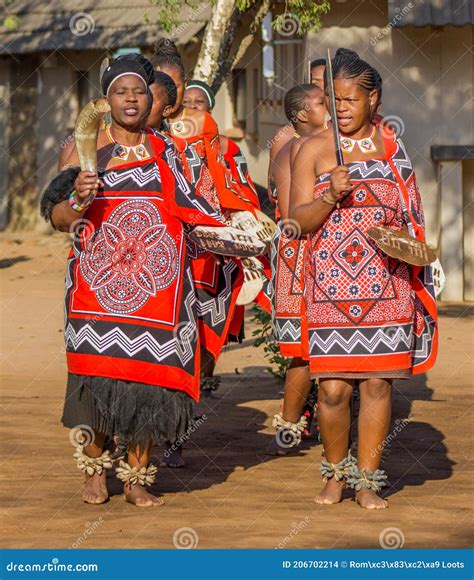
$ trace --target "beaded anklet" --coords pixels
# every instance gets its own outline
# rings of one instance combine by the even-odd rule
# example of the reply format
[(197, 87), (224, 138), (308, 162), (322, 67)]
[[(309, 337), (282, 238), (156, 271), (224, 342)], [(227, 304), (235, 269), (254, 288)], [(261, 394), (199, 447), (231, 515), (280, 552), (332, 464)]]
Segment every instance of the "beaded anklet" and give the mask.
[(155, 480), (157, 471), (157, 467), (151, 464), (146, 467), (132, 467), (124, 461), (120, 459), (119, 465), (116, 469), (116, 475), (119, 480), (131, 486), (138, 484), (142, 486), (149, 486), (153, 484)]
[(96, 472), (99, 476), (107, 469), (111, 469), (113, 465), (113, 460), (108, 450), (103, 453), (100, 457), (95, 458), (87, 456), (84, 452), (82, 446), (78, 446), (74, 454), (78, 468), (89, 476), (93, 476)]
[(302, 439), (302, 434), (307, 427), (308, 421), (305, 415), (301, 416), (298, 422), (293, 423), (289, 421), (285, 421), (283, 418), (283, 412), (274, 415), (272, 426), (276, 429), (278, 438), (282, 446), (291, 447), (299, 445)]
[(347, 479), (355, 462), (355, 458), (351, 454), (349, 450), (349, 454), (338, 463), (332, 463), (323, 458), (321, 462), (321, 465), (320, 469), (322, 477), (327, 480), (334, 477), (336, 481), (340, 481), (344, 479)]
[(347, 482), (349, 486), (356, 491), (360, 491), (362, 489), (366, 489), (378, 492), (384, 487), (388, 485), (387, 476), (384, 470), (377, 469), (373, 471), (368, 469), (359, 469), (355, 462), (351, 467), (350, 473)]

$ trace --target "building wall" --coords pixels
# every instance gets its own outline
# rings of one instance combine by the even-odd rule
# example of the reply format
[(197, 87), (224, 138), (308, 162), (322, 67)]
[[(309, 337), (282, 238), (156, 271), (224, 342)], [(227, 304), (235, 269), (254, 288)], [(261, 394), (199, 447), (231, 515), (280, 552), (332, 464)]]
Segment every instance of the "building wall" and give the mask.
[(100, 64), (104, 55), (103, 51), (67, 51), (62, 55), (52, 52), (3, 58), (0, 72), (0, 153), (0, 230), (8, 226), (18, 229), (36, 227), (41, 230), (50, 227), (39, 220), (38, 212), (39, 198), (44, 188), (57, 172), (58, 154), (67, 142), (68, 136), (73, 132), (76, 119), (82, 105), (91, 99), (100, 96), (99, 81)]
[[(40, 145), (37, 152), (38, 174), (38, 187), (41, 192), (57, 171), (57, 166), (60, 149), (64, 147), (69, 137), (74, 131), (75, 122), (82, 106), (91, 99), (100, 96), (99, 79), (99, 69), (104, 54), (100, 51), (94, 51), (74, 52), (65, 52), (63, 56), (47, 54), (41, 55), (40, 64), (38, 71), (38, 119), (40, 139)], [(85, 77), (81, 80), (81, 73), (85, 73)]]
[(35, 154), (38, 150), (40, 139), (37, 122), (37, 101), (38, 87), (35, 72), (38, 60), (34, 57), (22, 61), (10, 56), (8, 60), (9, 74), (7, 89), (5, 93), (8, 99), (3, 105), (8, 108), (8, 118), (9, 126), (3, 138), (7, 149), (5, 157), (6, 161), (1, 169), (6, 171), (7, 176), (3, 179), (6, 184), (6, 188), (2, 193), (2, 198), (5, 199), (9, 225), (14, 229), (29, 229), (34, 227), (38, 216), (36, 205), (38, 199), (37, 180), (37, 163)]

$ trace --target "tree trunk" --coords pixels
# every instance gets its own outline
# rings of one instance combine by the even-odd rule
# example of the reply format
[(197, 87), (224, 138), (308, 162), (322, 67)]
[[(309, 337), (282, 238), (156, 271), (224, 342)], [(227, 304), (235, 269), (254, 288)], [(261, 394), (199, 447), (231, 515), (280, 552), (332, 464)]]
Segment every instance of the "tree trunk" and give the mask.
[[(231, 73), (232, 69), (244, 55), (258, 33), (263, 18), (270, 8), (271, 0), (257, 0), (244, 13), (238, 9), (235, 1), (227, 0), (217, 0), (205, 32), (198, 60), (194, 72), (194, 77), (205, 82), (210, 85), (216, 94), (219, 90), (226, 77)], [(250, 15), (252, 22), (247, 33), (236, 48), (234, 41), (236, 33), (244, 15)]]
[(217, 0), (213, 6), (211, 17), (206, 27), (197, 63), (194, 72), (194, 77), (212, 86), (216, 78), (225, 58), (221, 51), (221, 45), (224, 44), (230, 47), (234, 38), (236, 26), (231, 26), (232, 16), (237, 9), (235, 0)]

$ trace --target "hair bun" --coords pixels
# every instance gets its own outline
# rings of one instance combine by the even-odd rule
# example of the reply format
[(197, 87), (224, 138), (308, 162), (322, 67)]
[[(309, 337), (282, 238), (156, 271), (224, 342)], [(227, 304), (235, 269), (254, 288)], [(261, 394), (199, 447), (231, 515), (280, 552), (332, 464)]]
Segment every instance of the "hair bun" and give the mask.
[(173, 40), (166, 38), (161, 38), (154, 44), (154, 54), (157, 56), (161, 56), (180, 59), (180, 53)]
[(335, 53), (335, 57), (341, 57), (350, 58), (348, 57), (355, 58), (360, 58), (357, 52), (353, 50), (345, 48), (338, 48)]

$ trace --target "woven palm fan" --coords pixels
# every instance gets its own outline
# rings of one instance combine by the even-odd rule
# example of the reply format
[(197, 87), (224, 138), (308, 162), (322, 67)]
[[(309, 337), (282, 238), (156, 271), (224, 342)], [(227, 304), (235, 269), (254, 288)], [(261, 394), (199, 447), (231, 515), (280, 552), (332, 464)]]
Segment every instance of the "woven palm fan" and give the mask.
[[(110, 111), (110, 106), (105, 98), (100, 98), (89, 102), (81, 111), (76, 122), (74, 135), (75, 139), (76, 147), (80, 163), (81, 170), (97, 173), (97, 141), (102, 115)], [(93, 191), (83, 203), (87, 203), (94, 197), (97, 192)]]
[(200, 247), (215, 254), (236, 257), (248, 257), (257, 256), (263, 253), (266, 249), (266, 245), (253, 235), (231, 226), (216, 227), (202, 226), (197, 226), (187, 235), (193, 242)]
[(367, 230), (367, 234), (377, 245), (381, 250), (389, 256), (412, 265), (419, 266), (425, 266), (434, 262), (437, 258), (436, 251), (424, 242), (411, 236), (404, 230), (396, 230), (392, 228), (384, 227), (372, 227)]
[(263, 287), (263, 264), (257, 259), (253, 257), (249, 258), (246, 258), (241, 261), (243, 267), (244, 281), (236, 301), (236, 305), (245, 305), (253, 302)]

